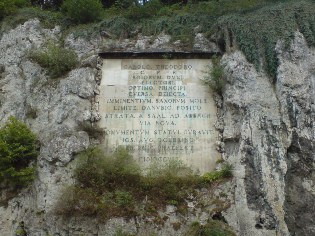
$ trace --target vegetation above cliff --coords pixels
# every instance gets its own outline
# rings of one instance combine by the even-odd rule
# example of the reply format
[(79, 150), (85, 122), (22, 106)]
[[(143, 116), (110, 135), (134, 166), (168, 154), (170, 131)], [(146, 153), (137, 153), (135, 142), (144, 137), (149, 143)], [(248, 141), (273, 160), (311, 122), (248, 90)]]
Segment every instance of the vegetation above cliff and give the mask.
[[(215, 25), (215, 27), (223, 36), (225, 42), (230, 44), (230, 46), (236, 43), (238, 48), (244, 53), (249, 62), (253, 63), (258, 70), (263, 69), (270, 75), (275, 77), (278, 65), (277, 57), (275, 49), (277, 43), (280, 39), (286, 48), (289, 47), (296, 31), (300, 31), (304, 36), (309, 46), (315, 46), (315, 1), (293, 1), (293, 2), (277, 4), (276, 6), (267, 7), (245, 14), (235, 14), (221, 17)], [(260, 68), (262, 64), (264, 68)]]
[(57, 24), (62, 26), (64, 34), (74, 33), (75, 37), (94, 37), (104, 33), (115, 39), (136, 37), (140, 34), (145, 35), (157, 35), (163, 32), (171, 35), (173, 41), (180, 40), (182, 44), (190, 47), (197, 32), (204, 33), (209, 40), (218, 44), (223, 52), (228, 48), (239, 48), (246, 56), (249, 61), (255, 65), (258, 70), (264, 69), (270, 76), (274, 77), (277, 69), (278, 64), (275, 50), (275, 46), (279, 39), (284, 41), (287, 48), (296, 30), (302, 32), (310, 46), (315, 46), (315, 0), (309, 0), (241, 0), (173, 1), (151, 0), (142, 5), (132, 0), (114, 1), (102, 1), (103, 7), (98, 0), (60, 0), (42, 1), (16, 0), (12, 1), (0, 0), (0, 19), (4, 17), (1, 28), (2, 32), (33, 17), (39, 18), (45, 27), (53, 27)]

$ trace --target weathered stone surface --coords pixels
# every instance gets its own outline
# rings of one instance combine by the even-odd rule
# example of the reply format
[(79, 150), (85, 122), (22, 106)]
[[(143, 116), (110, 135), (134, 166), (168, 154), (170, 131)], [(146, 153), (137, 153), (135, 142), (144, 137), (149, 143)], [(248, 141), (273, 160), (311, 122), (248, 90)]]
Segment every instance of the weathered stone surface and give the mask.
[(285, 178), (285, 200), (284, 204), (285, 218), (287, 224), (291, 235), (311, 235), (315, 234), (314, 210), (315, 202), (314, 188), (313, 184), (315, 180), (314, 170), (315, 152), (315, 112), (314, 108), (315, 100), (315, 50), (308, 48), (305, 40), (302, 34), (296, 33), (295, 38), (288, 53), (279, 45), (278, 49), (280, 64), (278, 71), (277, 92), (279, 97), (280, 109), (285, 125), (285, 132), (289, 139), (288, 147), (286, 155), (287, 161), (287, 170)]
[[(30, 188), (26, 189), (17, 197), (10, 201), (8, 207), (0, 207), (0, 234), (5, 236), (14, 234), (16, 227), (21, 221), (25, 221), (25, 229), (29, 235), (40, 235), (44, 232), (42, 227), (44, 215), (53, 209), (64, 183), (71, 181), (70, 175), (72, 174), (69, 168), (64, 167), (74, 158), (74, 154), (88, 147), (89, 143), (89, 136), (77, 127), (77, 122), (91, 119), (91, 102), (87, 99), (94, 95), (94, 90), (96, 86), (95, 77), (95, 70), (91, 68), (83, 68), (72, 71), (67, 78), (52, 80), (46, 77), (45, 72), (39, 65), (28, 60), (28, 50), (32, 48), (38, 48), (45, 42), (59, 36), (58, 28), (50, 30), (42, 29), (38, 20), (32, 20), (2, 35), (0, 46), (0, 64), (4, 66), (3, 77), (0, 81), (0, 118), (2, 125), (11, 114), (27, 123), (38, 136), (41, 143), (40, 155), (38, 159), (38, 176), (35, 182)], [(32, 224), (40, 226), (34, 228)]]
[[(279, 105), (276, 94), (274, 93), (273, 86), (265, 75), (261, 73), (257, 73), (253, 66), (246, 62), (244, 57), (241, 53), (237, 52), (232, 54), (224, 56), (222, 62), (225, 66), (225, 70), (228, 82), (223, 95), (223, 114), (224, 124), (223, 139), (225, 142), (226, 157), (233, 165), (235, 169), (236, 186), (235, 193), (235, 208), (239, 230), (244, 235), (275, 235), (280, 228), (282, 235), (288, 234), (284, 220), (283, 204), (284, 198), (284, 182), (283, 180), (286, 169), (285, 156), (285, 147), (278, 138), (281, 134), (279, 133), (280, 123)], [(278, 159), (276, 163), (272, 165), (268, 164), (274, 159)]]
[(204, 83), (205, 71), (211, 64), (211, 60), (206, 59), (104, 59), (103, 66), (103, 77), (100, 88), (101, 92), (99, 98), (99, 111), (101, 115), (100, 126), (105, 129), (106, 138), (104, 145), (109, 152), (113, 152), (119, 146), (125, 146), (143, 167), (149, 167), (153, 162), (164, 163), (176, 160), (181, 161), (195, 170), (204, 173), (215, 169), (216, 163), (220, 156), (216, 149), (215, 143), (218, 139), (218, 133), (214, 126), (217, 119), (216, 113), (216, 107), (210, 88)]
[[(174, 48), (180, 50), (181, 46), (180, 42), (171, 43), (170, 39), (166, 36), (147, 38), (113, 40), (109, 38), (98, 37), (88, 40), (70, 35), (66, 37), (65, 43), (67, 47), (74, 49), (83, 61), (80, 68), (72, 71), (62, 79), (51, 80), (46, 77), (43, 68), (27, 59), (27, 51), (32, 48), (38, 48), (49, 39), (58, 39), (60, 31), (58, 27), (51, 30), (41, 28), (38, 20), (31, 20), (3, 34), (0, 43), (0, 121), (2, 125), (11, 114), (26, 122), (38, 136), (41, 143), (41, 151), (38, 161), (38, 175), (33, 185), (23, 191), (5, 206), (0, 206), (0, 234), (6, 236), (13, 235), (23, 220), (24, 228), (28, 235), (114, 235), (118, 229), (139, 235), (154, 233), (158, 235), (182, 235), (187, 229), (190, 223), (197, 220), (203, 224), (210, 218), (221, 217), (213, 210), (220, 208), (223, 218), (242, 236), (315, 235), (314, 222), (314, 146), (315, 132), (314, 127), (315, 99), (315, 49), (308, 47), (302, 35), (297, 32), (289, 50), (285, 49), (279, 41), (277, 49), (280, 64), (275, 82), (263, 73), (256, 71), (252, 65), (248, 63), (240, 52), (225, 54), (221, 62), (225, 69), (227, 83), (222, 98), (215, 96), (219, 120), (215, 125), (220, 132), (217, 146), (224, 158), (234, 166), (234, 179), (212, 191), (200, 190), (200, 200), (187, 198), (188, 214), (174, 214), (174, 206), (168, 206), (166, 210), (159, 212), (159, 219), (164, 218), (164, 225), (160, 224), (153, 218), (138, 218), (129, 221), (118, 217), (100, 225), (94, 218), (74, 218), (63, 219), (53, 214), (58, 197), (64, 186), (72, 183), (72, 173), (74, 154), (87, 147), (92, 141), (78, 125), (82, 121), (97, 121), (101, 118), (93, 97), (99, 90), (100, 75), (94, 70), (102, 65), (95, 61), (96, 53), (104, 48), (112, 48), (132, 51), (141, 49), (151, 51), (160, 48), (167, 50)], [(212, 50), (202, 37), (197, 35), (195, 49)], [(227, 204), (218, 206), (213, 201), (213, 196)], [(199, 207), (198, 201), (204, 203), (203, 207)]]
[(227, 75), (228, 84), (223, 95), (223, 114), (224, 126), (223, 137), (227, 159), (232, 162), (235, 168), (236, 189), (235, 194), (235, 213), (230, 212), (226, 217), (231, 224), (237, 226), (241, 235), (314, 235), (314, 224), (311, 210), (314, 206), (314, 196), (310, 188), (314, 179), (312, 172), (314, 160), (314, 114), (311, 108), (314, 101), (314, 73), (315, 53), (314, 49), (309, 49), (302, 35), (297, 33), (291, 47), (288, 51), (284, 50), (280, 42), (277, 49), (280, 62), (275, 85), (263, 74), (257, 73), (251, 65), (247, 63), (239, 52), (224, 56), (222, 61)]
[(211, 42), (210, 43), (208, 39), (204, 38), (206, 37), (201, 33), (197, 33), (194, 39), (193, 48), (194, 51), (206, 51), (214, 53), (221, 53), (220, 49), (219, 48), (215, 43)]

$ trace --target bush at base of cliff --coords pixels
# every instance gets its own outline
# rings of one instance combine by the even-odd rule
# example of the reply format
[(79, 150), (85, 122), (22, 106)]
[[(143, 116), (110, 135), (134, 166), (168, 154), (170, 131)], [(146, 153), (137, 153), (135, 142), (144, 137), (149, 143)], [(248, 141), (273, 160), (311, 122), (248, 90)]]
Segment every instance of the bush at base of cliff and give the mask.
[(193, 195), (197, 194), (196, 189), (211, 187), (212, 182), (218, 182), (230, 177), (231, 172), (225, 173), (225, 169), (215, 172), (215, 178), (207, 178), (196, 174), (188, 167), (184, 165), (179, 161), (172, 161), (163, 164), (159, 163), (153, 163), (147, 170), (145, 176), (141, 171), (140, 167), (131, 155), (124, 148), (118, 148), (116, 152), (111, 156), (105, 155), (101, 149), (97, 148), (89, 148), (80, 154), (77, 158), (77, 165), (74, 171), (75, 184), (64, 189), (56, 206), (56, 213), (66, 216), (92, 216), (101, 220), (105, 220), (112, 217), (131, 217), (139, 215), (156, 216), (157, 212), (167, 205), (172, 205), (176, 206), (178, 212), (184, 213), (187, 212), (187, 204), (186, 200), (187, 196)]
[(47, 69), (48, 75), (52, 78), (57, 78), (65, 74), (70, 71), (70, 70), (75, 68), (78, 62), (77, 56), (73, 50), (67, 49), (64, 48), (55, 43), (49, 42), (44, 50), (35, 50), (31, 51), (29, 56), (32, 60), (36, 62), (41, 66)]
[(25, 124), (19, 121), (15, 117), (10, 117), (8, 122), (0, 130), (0, 183), (2, 188), (9, 188), (14, 189), (26, 186), (28, 184), (34, 179), (35, 175), (35, 166), (30, 164), (35, 161), (38, 155), (37, 146), (37, 138)]
[(98, 0), (65, 0), (61, 8), (62, 10), (65, 14), (67, 16), (75, 22), (78, 23), (83, 23), (94, 22), (100, 19), (102, 14), (103, 8), (102, 3)]

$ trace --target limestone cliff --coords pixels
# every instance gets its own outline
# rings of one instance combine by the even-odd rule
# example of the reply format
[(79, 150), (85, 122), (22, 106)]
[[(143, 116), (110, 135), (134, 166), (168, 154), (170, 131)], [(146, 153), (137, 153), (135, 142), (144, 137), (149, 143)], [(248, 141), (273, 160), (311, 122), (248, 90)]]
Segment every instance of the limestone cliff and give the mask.
[[(224, 54), (221, 61), (227, 82), (222, 95), (215, 98), (218, 108), (218, 118), (217, 127), (221, 133), (219, 145), (224, 159), (234, 165), (234, 179), (210, 193), (205, 191), (204, 196), (211, 194), (220, 195), (219, 190), (224, 192), (230, 207), (221, 213), (229, 225), (240, 235), (284, 235), (315, 235), (314, 210), (315, 199), (313, 166), (315, 156), (314, 152), (315, 78), (315, 49), (308, 47), (302, 34), (297, 31), (291, 45), (287, 50), (279, 40), (276, 50), (280, 64), (275, 81), (262, 72), (257, 72), (254, 66), (247, 62), (242, 53), (236, 50)], [(0, 43), (0, 121), (2, 125), (11, 114), (27, 123), (38, 136), (41, 143), (40, 155), (38, 159), (38, 174), (34, 184), (9, 201), (8, 206), (0, 206), (0, 235), (14, 235), (19, 224), (23, 220), (28, 235), (114, 235), (118, 227), (127, 232), (139, 235), (146, 235), (150, 232), (160, 235), (182, 235), (189, 223), (195, 220), (204, 221), (211, 217), (211, 207), (200, 209), (191, 199), (189, 212), (185, 215), (177, 215), (171, 205), (160, 216), (167, 216), (164, 225), (158, 225), (149, 219), (112, 219), (102, 224), (91, 218), (62, 218), (52, 213), (62, 188), (71, 182), (73, 159), (75, 154), (85, 149), (93, 142), (79, 124), (84, 121), (97, 122), (99, 117), (94, 105), (94, 98), (97, 94), (100, 77), (100, 64), (98, 53), (111, 48), (133, 51), (168, 51), (182, 49), (179, 42), (172, 43), (167, 35), (149, 38), (141, 36), (134, 40), (112, 40), (101, 36), (89, 40), (68, 35), (64, 41), (66, 47), (74, 49), (81, 61), (80, 66), (69, 73), (63, 78), (54, 80), (49, 79), (41, 67), (28, 59), (27, 55), (30, 48), (38, 48), (50, 39), (60, 39), (60, 28), (44, 29), (41, 25), (37, 19), (29, 21), (3, 34)], [(221, 49), (213, 43), (206, 40), (202, 34), (196, 33), (193, 50), (218, 53)], [(182, 223), (180, 230), (173, 227), (176, 222)]]

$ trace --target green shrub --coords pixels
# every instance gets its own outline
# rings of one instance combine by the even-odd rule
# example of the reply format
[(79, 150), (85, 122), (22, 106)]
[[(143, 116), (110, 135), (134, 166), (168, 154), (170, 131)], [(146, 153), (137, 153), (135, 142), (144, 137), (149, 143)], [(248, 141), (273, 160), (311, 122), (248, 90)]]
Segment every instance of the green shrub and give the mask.
[(203, 180), (204, 181), (209, 183), (215, 181), (226, 178), (232, 177), (233, 175), (233, 169), (232, 165), (228, 164), (224, 164), (222, 167), (222, 169), (218, 171), (215, 171), (206, 173), (202, 176)]
[(30, 6), (30, 1), (28, 0), (12, 0), (12, 1), (15, 5), (16, 7), (20, 8), (28, 6)]
[(172, 160), (168, 162), (163, 164), (156, 162), (151, 164), (144, 179), (143, 177), (141, 187), (152, 196), (157, 197), (170, 204), (177, 205), (184, 204), (184, 199), (188, 193), (192, 193), (197, 186), (201, 186), (200, 177), (188, 167), (178, 160)]
[(126, 17), (133, 20), (140, 20), (146, 18), (150, 18), (157, 15), (158, 11), (162, 8), (162, 4), (157, 0), (151, 0), (146, 4), (142, 6), (141, 5), (139, 6), (134, 5), (128, 8), (127, 12), (125, 14)]
[[(196, 188), (206, 187), (210, 182), (231, 176), (228, 171), (223, 172), (224, 168), (220, 171), (220, 176), (210, 181), (205, 178), (198, 175), (189, 168), (178, 161), (173, 161), (163, 164), (155, 163), (147, 170), (145, 176), (141, 171), (139, 166), (128, 152), (123, 148), (118, 148), (112, 156), (105, 155), (100, 148), (94, 147), (86, 150), (79, 154), (77, 158), (77, 165), (74, 171), (75, 184), (63, 192), (60, 198), (57, 209), (57, 213), (65, 215), (71, 214), (76, 215), (84, 215), (85, 210), (101, 219), (105, 219), (116, 216), (129, 217), (137, 215), (139, 207), (145, 200), (144, 211), (148, 214), (155, 214), (159, 209), (167, 204), (175, 204), (179, 211), (185, 212), (187, 205), (185, 200), (189, 194), (194, 194)], [(90, 193), (94, 193), (94, 201)], [(79, 196), (84, 195), (84, 200)], [(78, 207), (76, 202), (81, 203)]]
[(214, 220), (210, 220), (206, 225), (202, 225), (198, 222), (193, 222), (190, 227), (190, 228), (186, 234), (184, 235), (189, 236), (236, 236), (236, 235), (230, 227), (225, 223), (220, 221)]
[(113, 156), (105, 156), (102, 150), (98, 148), (90, 148), (83, 152), (79, 156), (79, 163), (75, 171), (75, 177), (82, 187), (91, 187), (113, 191), (119, 186), (132, 186), (138, 182), (140, 178), (140, 167), (135, 163), (134, 159), (130, 156), (126, 150), (122, 148), (118, 148)]
[(228, 178), (233, 176), (233, 166), (230, 164), (224, 164), (221, 169), (220, 172), (221, 172), (221, 176), (224, 178)]
[(2, 22), (1, 29), (2, 32), (7, 31), (18, 26), (20, 24), (22, 24), (31, 19), (32, 19), (36, 18), (40, 20), (41, 25), (45, 28), (53, 28), (57, 25), (58, 25), (64, 28), (68, 26), (69, 25), (64, 16), (59, 12), (50, 11), (46, 10), (41, 10), (40, 8), (32, 7), (25, 7), (27, 8), (22, 8), (17, 10), (16, 14), (10, 15), (4, 18)]
[(14, 188), (24, 187), (28, 184), (34, 179), (35, 175), (35, 167), (30, 163), (35, 161), (38, 155), (37, 146), (37, 139), (36, 137), (27, 126), (13, 117), (10, 117), (8, 122), (0, 130), (0, 182), (2, 186)]
[(62, 191), (62, 199), (59, 200), (56, 206), (56, 213), (67, 216), (94, 216), (97, 214), (101, 201), (100, 196), (95, 192), (93, 188), (84, 188), (77, 186), (70, 186)]
[(29, 1), (25, 0), (0, 0), (0, 20), (4, 17), (11, 14), (15, 13), (19, 7), (24, 7), (28, 5), (29, 5)]
[(115, 190), (115, 203), (120, 207), (132, 207), (133, 205), (133, 200), (134, 202), (133, 196), (130, 192), (126, 191), (117, 190), (116, 192)]
[(205, 82), (209, 85), (211, 89), (221, 95), (222, 95), (223, 90), (225, 85), (224, 73), (223, 68), (220, 64), (220, 58), (216, 57), (215, 56), (212, 60), (212, 68), (209, 69), (209, 71), (206, 71)]
[(7, 15), (11, 14), (16, 11), (16, 7), (13, 1), (11, 0), (0, 0), (0, 19)]
[(65, 14), (67, 16), (71, 19), (76, 23), (83, 23), (94, 22), (100, 19), (102, 15), (103, 9), (103, 7), (100, 1), (101, 0), (65, 0), (61, 7), (61, 9)]
[(172, 177), (182, 177), (189, 176), (194, 174), (191, 168), (190, 168), (183, 164), (183, 162), (175, 159), (176, 160), (170, 160), (169, 162), (163, 163), (153, 162), (148, 169), (147, 172), (146, 176), (152, 178), (167, 177), (165, 178)]
[(19, 224), (15, 232), (15, 236), (27, 236), (27, 233), (25, 229), (24, 222), (22, 221), (23, 222), (19, 222)]
[(132, 6), (137, 5), (138, 5), (138, 2), (135, 0), (116, 0), (114, 6), (116, 8), (125, 10), (126, 9)]
[(49, 42), (45, 48), (41, 50), (34, 50), (30, 52), (29, 57), (43, 67), (47, 69), (48, 75), (52, 78), (57, 78), (63, 75), (68, 72), (72, 69), (75, 68), (78, 63), (78, 61), (77, 56), (73, 50), (63, 48), (57, 44), (50, 42)]

